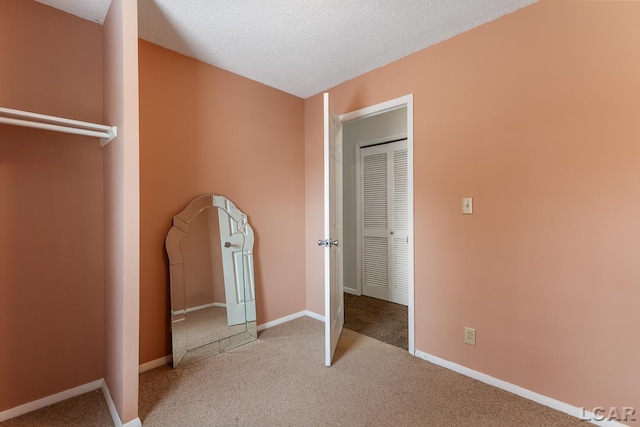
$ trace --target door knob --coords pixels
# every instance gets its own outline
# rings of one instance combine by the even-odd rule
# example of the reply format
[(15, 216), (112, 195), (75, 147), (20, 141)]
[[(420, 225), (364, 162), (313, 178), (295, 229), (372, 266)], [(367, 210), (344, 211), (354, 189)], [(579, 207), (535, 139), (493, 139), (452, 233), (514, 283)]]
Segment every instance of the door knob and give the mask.
[(324, 240), (318, 240), (318, 245), (320, 246), (329, 247), (334, 246), (338, 246), (338, 240), (334, 240), (326, 239)]

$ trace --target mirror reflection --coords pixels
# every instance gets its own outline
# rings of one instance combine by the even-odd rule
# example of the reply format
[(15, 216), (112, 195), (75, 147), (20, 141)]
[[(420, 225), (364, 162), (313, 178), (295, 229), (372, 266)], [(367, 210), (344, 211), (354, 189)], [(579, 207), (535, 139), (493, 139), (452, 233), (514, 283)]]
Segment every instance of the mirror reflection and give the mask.
[(184, 210), (174, 217), (173, 224), (166, 238), (166, 247), (169, 258), (171, 298), (171, 325), (174, 369), (179, 363), (188, 363), (251, 341), (257, 337), (256, 324), (255, 291), (253, 268), (253, 232), (245, 214), (226, 198), (215, 195), (204, 195), (193, 200)]

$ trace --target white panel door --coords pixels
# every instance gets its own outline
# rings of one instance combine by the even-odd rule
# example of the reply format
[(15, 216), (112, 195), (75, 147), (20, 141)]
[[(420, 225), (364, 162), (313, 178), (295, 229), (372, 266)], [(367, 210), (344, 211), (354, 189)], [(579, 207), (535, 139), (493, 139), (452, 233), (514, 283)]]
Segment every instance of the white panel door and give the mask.
[(325, 284), (325, 362), (326, 366), (331, 366), (333, 357), (344, 323), (344, 308), (342, 258), (342, 157), (342, 124), (339, 118), (332, 110), (330, 104), (329, 94), (325, 92), (324, 97), (324, 240), (318, 243), (323, 243), (325, 254), (324, 262)]
[[(245, 285), (247, 270), (249, 266), (245, 264), (244, 249), (245, 237), (243, 233), (238, 230), (238, 223), (227, 214), (223, 210), (219, 209), (218, 219), (219, 225), (225, 292), (228, 326), (246, 323), (247, 317), (245, 299), (250, 299), (251, 295), (246, 295)], [(228, 211), (232, 208), (228, 205), (223, 207)]]
[(408, 219), (409, 196), (408, 191), (408, 169), (407, 140), (367, 147), (361, 149), (362, 225), (362, 291), (364, 295), (406, 305), (408, 304)]

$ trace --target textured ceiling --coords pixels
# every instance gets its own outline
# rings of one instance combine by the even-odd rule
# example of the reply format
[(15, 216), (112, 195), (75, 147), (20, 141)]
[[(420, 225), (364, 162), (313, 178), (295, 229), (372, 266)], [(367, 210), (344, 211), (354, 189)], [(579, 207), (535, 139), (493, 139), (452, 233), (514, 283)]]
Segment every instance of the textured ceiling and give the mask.
[[(535, 2), (535, 0), (211, 0), (139, 0), (139, 35), (143, 39), (302, 98), (306, 98), (374, 69)], [(36, 0), (86, 19), (102, 23), (111, 0)]]
[(85, 19), (103, 24), (111, 2), (111, 0), (36, 0), (37, 2), (56, 8)]

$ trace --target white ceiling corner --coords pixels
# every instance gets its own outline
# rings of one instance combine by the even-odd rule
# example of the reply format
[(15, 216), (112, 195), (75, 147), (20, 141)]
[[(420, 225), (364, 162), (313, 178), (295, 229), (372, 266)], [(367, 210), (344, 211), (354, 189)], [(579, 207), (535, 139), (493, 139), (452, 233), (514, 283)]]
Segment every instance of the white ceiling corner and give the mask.
[[(139, 32), (140, 38), (302, 98), (307, 98), (360, 75), (533, 3), (537, 0), (307, 0), (138, 0)], [(86, 19), (103, 23), (111, 0), (36, 0)]]
[(111, 0), (35, 0), (38, 2), (47, 5), (74, 15), (87, 20), (103, 24), (111, 2)]

